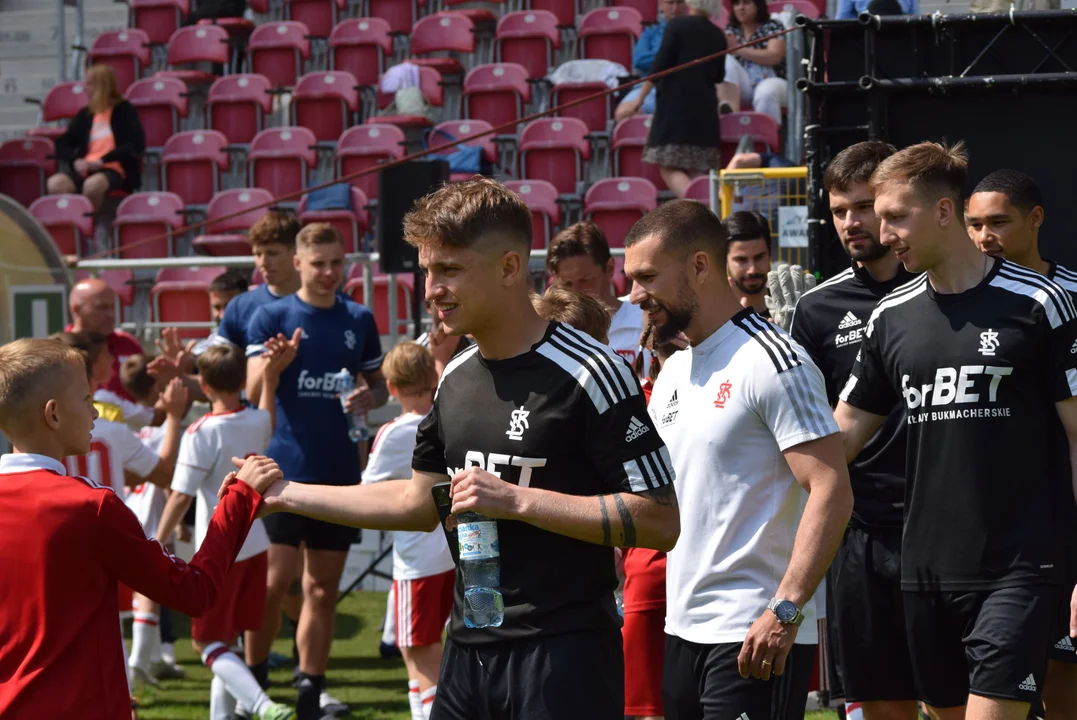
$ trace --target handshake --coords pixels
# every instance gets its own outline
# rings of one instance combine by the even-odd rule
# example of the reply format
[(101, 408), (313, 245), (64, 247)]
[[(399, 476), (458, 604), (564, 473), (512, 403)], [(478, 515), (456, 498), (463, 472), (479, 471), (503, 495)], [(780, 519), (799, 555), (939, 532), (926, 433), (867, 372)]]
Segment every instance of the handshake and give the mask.
[(218, 493), (218, 499), (222, 499), (228, 487), (238, 481), (247, 484), (264, 497), (271, 493), (277, 483), (283, 484), (284, 476), (277, 463), (270, 458), (260, 455), (250, 455), (243, 459), (233, 457), (232, 462), (240, 470), (228, 474), (224, 479)]

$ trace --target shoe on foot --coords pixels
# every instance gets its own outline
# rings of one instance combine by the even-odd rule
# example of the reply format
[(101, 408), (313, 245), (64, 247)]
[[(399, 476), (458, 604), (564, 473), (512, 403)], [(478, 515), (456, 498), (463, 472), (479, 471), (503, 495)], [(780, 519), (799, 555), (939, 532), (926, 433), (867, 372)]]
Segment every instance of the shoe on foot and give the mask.
[(319, 697), (321, 711), (326, 715), (334, 717), (347, 714), (349, 710), (347, 705), (323, 690)]
[(128, 679), (132, 692), (141, 687), (147, 685), (156, 687), (158, 683), (156, 679), (147, 669), (137, 666), (128, 666)]
[(267, 660), (269, 668), (273, 669), (277, 669), (282, 667), (286, 667), (293, 664), (293, 659), (277, 652), (270, 652)]
[(175, 679), (183, 679), (185, 676), (185, 670), (176, 663), (167, 661), (163, 659), (152, 663), (149, 670), (150, 674), (158, 680)]
[(383, 659), (398, 658), (402, 657), (400, 649), (395, 645), (383, 642), (381, 642), (379, 646), (379, 654)]
[(283, 704), (271, 702), (260, 715), (260, 720), (294, 720), (296, 716), (295, 711), (291, 708)]

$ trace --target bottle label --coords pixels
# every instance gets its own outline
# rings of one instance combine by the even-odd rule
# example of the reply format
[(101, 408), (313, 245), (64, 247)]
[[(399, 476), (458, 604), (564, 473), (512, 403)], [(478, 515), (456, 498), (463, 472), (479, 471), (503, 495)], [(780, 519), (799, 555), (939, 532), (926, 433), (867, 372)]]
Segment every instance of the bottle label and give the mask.
[(459, 524), (457, 529), (459, 541), (459, 556), (461, 561), (494, 559), (499, 557), (499, 549), (497, 527), (496, 521), (484, 521), (480, 522), (466, 523)]

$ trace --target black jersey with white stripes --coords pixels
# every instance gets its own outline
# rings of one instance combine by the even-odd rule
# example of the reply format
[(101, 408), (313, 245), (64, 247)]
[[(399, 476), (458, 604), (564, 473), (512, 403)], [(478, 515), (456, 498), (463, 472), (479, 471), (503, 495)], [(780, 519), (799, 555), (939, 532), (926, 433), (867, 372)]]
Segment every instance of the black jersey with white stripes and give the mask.
[[(896, 288), (915, 278), (900, 265), (897, 274), (889, 281), (878, 283), (864, 267), (847, 269), (805, 293), (797, 303), (789, 331), (794, 340), (802, 345), (823, 373), (829, 402), (835, 406), (840, 392), (850, 375), (868, 319), (879, 301)], [(905, 409), (896, 404), (884, 423), (849, 466), (854, 498), (852, 523), (863, 527), (897, 529), (902, 528), (905, 485)]]
[[(420, 424), (412, 466), (418, 471), (453, 474), (469, 466), (479, 466), (509, 482), (576, 496), (645, 492), (671, 484), (674, 478), (670, 456), (650, 418), (640, 386), (628, 363), (611, 349), (572, 327), (552, 322), (542, 340), (525, 353), (503, 360), (485, 360), (475, 345), (457, 356), (445, 367), (431, 412)], [(505, 619), (499, 628), (468, 629), (462, 617), (463, 586), (459, 572), (449, 633), (455, 643), (476, 644), (572, 632), (620, 628), (621, 622), (612, 597), (617, 583), (612, 549), (552, 533), (523, 522), (499, 520), (500, 584), (505, 603)]]
[(869, 412), (885, 416), (896, 401), (904, 404), (908, 419), (906, 516), (902, 552), (902, 588), (908, 590), (982, 590), (1026, 584), (1061, 583), (1063, 566), (1058, 518), (1053, 506), (1062, 469), (1052, 459), (1058, 451), (1056, 403), (1077, 395), (1077, 311), (1067, 291), (1034, 271), (1004, 260), (996, 260), (982, 282), (964, 293), (937, 294), (924, 274), (883, 299), (871, 314), (855, 367), (840, 399)]

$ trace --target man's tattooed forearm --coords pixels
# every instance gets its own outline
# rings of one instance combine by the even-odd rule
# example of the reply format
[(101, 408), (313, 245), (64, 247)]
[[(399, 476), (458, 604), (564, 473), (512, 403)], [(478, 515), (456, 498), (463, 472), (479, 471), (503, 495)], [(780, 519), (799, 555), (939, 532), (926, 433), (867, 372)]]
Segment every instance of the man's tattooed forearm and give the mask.
[(606, 501), (604, 496), (599, 496), (598, 499), (601, 510), (601, 514), (603, 534), (602, 544), (608, 546), (612, 545), (612, 539), (611, 535), (612, 531), (611, 524), (606, 505)]
[(673, 484), (669, 484), (640, 494), (645, 497), (649, 498), (659, 505), (669, 507), (675, 506), (676, 500), (676, 494)]
[(623, 529), (623, 538), (622, 547), (636, 547), (636, 531), (633, 520), (626, 505), (623, 500), (620, 493), (613, 494), (613, 499), (616, 505), (621, 521)]

